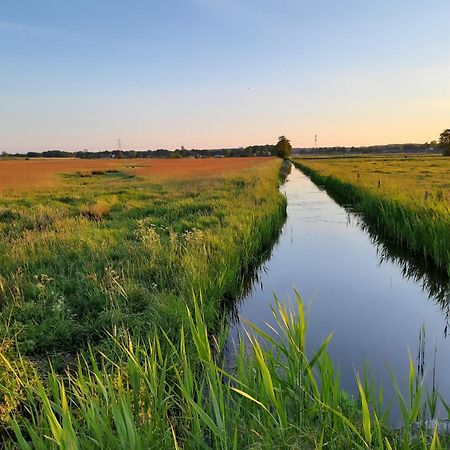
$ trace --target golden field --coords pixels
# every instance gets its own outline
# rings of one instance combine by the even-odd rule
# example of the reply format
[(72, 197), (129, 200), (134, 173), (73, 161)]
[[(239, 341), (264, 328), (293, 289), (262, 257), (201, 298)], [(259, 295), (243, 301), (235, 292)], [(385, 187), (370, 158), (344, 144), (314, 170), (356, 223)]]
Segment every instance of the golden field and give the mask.
[(450, 158), (438, 156), (421, 156), (401, 155), (399, 156), (377, 156), (314, 158), (298, 158), (302, 163), (324, 176), (333, 176), (344, 182), (350, 183), (366, 189), (372, 190), (410, 202), (417, 204), (427, 201), (429, 205), (434, 199), (441, 204), (450, 202)]
[(37, 158), (28, 160), (22, 159), (0, 160), (0, 191), (26, 191), (32, 189), (42, 189), (60, 186), (64, 181), (63, 175), (76, 173), (87, 174), (97, 171), (117, 171), (146, 178), (162, 180), (172, 179), (183, 180), (195, 178), (207, 178), (219, 175), (230, 174), (249, 169), (267, 162), (267, 158), (243, 158), (173, 159), (104, 159), (86, 160), (71, 158), (63, 159)]

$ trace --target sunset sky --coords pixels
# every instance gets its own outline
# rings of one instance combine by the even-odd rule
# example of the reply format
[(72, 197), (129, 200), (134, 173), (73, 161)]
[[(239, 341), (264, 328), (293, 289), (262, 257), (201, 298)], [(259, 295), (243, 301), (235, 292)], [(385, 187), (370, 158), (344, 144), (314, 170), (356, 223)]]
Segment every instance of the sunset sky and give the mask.
[(0, 151), (115, 149), (120, 137), (125, 149), (234, 147), (275, 142), (280, 133), (289, 136), (294, 146), (313, 146), (315, 133), (319, 134), (319, 146), (360, 145), (431, 141), (445, 128), (450, 128), (450, 0), (190, 0), (126, 1), (106, 0), (0, 0)]

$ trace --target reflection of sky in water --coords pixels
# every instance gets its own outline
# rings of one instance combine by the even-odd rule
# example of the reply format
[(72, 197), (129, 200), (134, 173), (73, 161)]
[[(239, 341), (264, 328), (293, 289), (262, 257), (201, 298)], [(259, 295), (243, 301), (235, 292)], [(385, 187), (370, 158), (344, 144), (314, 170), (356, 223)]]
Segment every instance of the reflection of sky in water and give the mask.
[(343, 387), (355, 393), (354, 370), (360, 370), (365, 359), (384, 385), (386, 395), (393, 395), (387, 366), (391, 367), (400, 383), (408, 378), (408, 348), (414, 358), (418, 350), (420, 329), (425, 325), (425, 364), (431, 374), (425, 380), (430, 382), (435, 347), (437, 343), (437, 379), (442, 395), (450, 398), (450, 341), (445, 339), (444, 330), (447, 324), (448, 308), (436, 300), (448, 298), (448, 283), (444, 284), (440, 275), (430, 274), (405, 260), (401, 254), (377, 241), (371, 230), (357, 217), (338, 205), (298, 170), (294, 168), (282, 190), (288, 196), (288, 217), (271, 257), (259, 272), (251, 293), (238, 305), (240, 320), (230, 332), (230, 341), (235, 340), (244, 320), (248, 320), (263, 328), (265, 323), (273, 323), (270, 306), (273, 302), (273, 292), (283, 301), (294, 298), (293, 288), (297, 289), (307, 306), (308, 326), (308, 343), (311, 350), (317, 349), (323, 340), (332, 332), (333, 337), (329, 347), (331, 355), (340, 368)]

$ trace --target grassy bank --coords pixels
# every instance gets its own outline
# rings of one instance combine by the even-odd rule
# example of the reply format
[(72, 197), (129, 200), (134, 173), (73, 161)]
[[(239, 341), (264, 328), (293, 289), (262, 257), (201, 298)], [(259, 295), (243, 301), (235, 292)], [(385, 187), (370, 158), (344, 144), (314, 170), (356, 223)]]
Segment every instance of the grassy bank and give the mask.
[[(131, 167), (129, 161), (88, 162), (96, 167), (80, 167), (78, 161), (71, 165), (70, 161), (12, 161), (8, 167), (0, 165), (0, 170), (11, 175), (0, 188), (0, 320), (1, 354), (8, 360), (16, 360), (19, 351), (23, 358), (22, 373), (12, 378), (8, 363), (0, 358), (0, 417), (5, 423), (13, 412), (20, 409), (24, 392), (17, 382), (35, 368), (45, 371), (49, 356), (56, 371), (75, 367), (77, 353), (90, 347), (107, 354), (112, 352), (111, 334), (117, 337), (125, 333), (140, 338), (151, 335), (162, 329), (174, 342), (188, 322), (186, 307), (192, 302), (192, 292), (202, 292), (204, 300), (204, 317), (211, 330), (217, 330), (226, 318), (227, 303), (240, 295), (254, 267), (276, 237), (285, 218), (285, 198), (278, 192), (280, 161), (259, 158), (228, 161), (145, 161), (146, 167)], [(34, 164), (41, 171), (42, 181), (37, 187), (34, 177), (28, 185), (28, 164)]]
[[(209, 165), (203, 173), (194, 173), (187, 179), (170, 178), (156, 170), (152, 175), (139, 176), (127, 169), (127, 161), (113, 169), (69, 172), (61, 175), (57, 185), (51, 189), (5, 194), (0, 200), (0, 331), (4, 337), (16, 336), (23, 354), (33, 356), (74, 353), (87, 344), (99, 345), (106, 333), (122, 327), (143, 334), (150, 328), (164, 325), (168, 331), (177, 333), (186, 318), (185, 307), (193, 291), (204, 293), (207, 323), (217, 324), (224, 299), (237, 297), (248, 274), (277, 234), (285, 216), (285, 200), (277, 190), (280, 164), (277, 160), (258, 161), (214, 173), (209, 172)], [(203, 161), (193, 162), (202, 167)]]
[[(437, 392), (424, 392), (411, 364), (408, 399), (397, 391), (404, 424), (398, 431), (389, 426), (389, 411), (375, 382), (362, 373), (356, 380), (361, 396), (352, 399), (341, 389), (339, 377), (326, 350), (328, 339), (309, 359), (306, 355), (306, 325), (302, 304), (297, 297), (297, 311), (291, 313), (278, 303), (274, 310), (281, 340), (275, 341), (264, 332), (253, 327), (250, 354), (240, 346), (233, 371), (226, 373), (220, 364), (226, 334), (222, 330), (228, 300), (240, 295), (252, 270), (275, 237), (285, 217), (285, 200), (278, 192), (280, 161), (260, 160), (210, 174), (210, 161), (205, 172), (188, 170), (178, 182), (159, 172), (136, 174), (123, 163), (105, 169), (91, 168), (63, 173), (45, 189), (5, 194), (1, 200), (1, 274), (2, 340), (0, 356), (0, 408), (1, 436), (4, 448), (39, 449), (259, 449), (359, 449), (437, 449), (446, 447), (445, 436), (439, 435), (423, 421), (437, 416), (439, 399)], [(54, 367), (43, 364), (49, 356)]]
[[(214, 356), (222, 344), (211, 339), (203, 312), (203, 304), (200, 298), (192, 304), (186, 330), (181, 329), (177, 340), (171, 341), (161, 334), (149, 339), (135, 340), (125, 336), (115, 341), (115, 363), (104, 357), (99, 363), (93, 355), (90, 360), (79, 360), (77, 370), (63, 377), (52, 372), (43, 378), (36, 373), (22, 379), (20, 361), (10, 365), (25, 393), (23, 414), (11, 420), (9, 431), (20, 449), (60, 448), (67, 449), (307, 449), (446, 449), (449, 442), (434, 429), (421, 421), (436, 414), (438, 399), (437, 393), (424, 393), (411, 363), (408, 397), (403, 397), (397, 388), (404, 423), (402, 428), (394, 430), (387, 424), (389, 411), (383, 405), (382, 394), (364, 373), (356, 376), (360, 397), (352, 400), (341, 390), (338, 373), (334, 369), (326, 349), (328, 339), (309, 360), (306, 355), (304, 311), (300, 300), (295, 314), (278, 304), (274, 310), (280, 342), (275, 342), (262, 330), (254, 328), (251, 340), (252, 356), (245, 355), (243, 347), (238, 353), (234, 373), (224, 373)], [(192, 339), (195, 346), (195, 359), (201, 363), (201, 371), (186, 353), (186, 339)], [(161, 351), (168, 343), (171, 348), (170, 353)], [(15, 448), (9, 440), (5, 446)], [(273, 349), (266, 352), (267, 344)]]
[(372, 157), (350, 158), (310, 158), (296, 159), (294, 163), (318, 184), (323, 186), (341, 203), (353, 205), (354, 209), (365, 214), (368, 220), (372, 222), (382, 234), (386, 235), (394, 242), (444, 271), (450, 272), (450, 185), (448, 179), (450, 168), (450, 158), (432, 156), (428, 157)]

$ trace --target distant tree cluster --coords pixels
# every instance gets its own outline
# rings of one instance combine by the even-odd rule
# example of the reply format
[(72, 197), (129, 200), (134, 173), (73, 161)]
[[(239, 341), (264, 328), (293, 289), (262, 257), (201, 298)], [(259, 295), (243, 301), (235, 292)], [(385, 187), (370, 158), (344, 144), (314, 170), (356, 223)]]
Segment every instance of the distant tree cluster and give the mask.
[(292, 153), (292, 147), (290, 141), (284, 136), (280, 136), (276, 145), (276, 155), (281, 158), (285, 159), (289, 158)]
[(1, 152), (1, 157), (36, 158), (78, 158), (82, 159), (121, 158), (133, 159), (138, 158), (161, 158), (165, 159), (190, 158), (231, 157), (261, 157), (276, 156), (286, 159), (292, 154), (328, 155), (351, 154), (384, 154), (407, 153), (441, 153), (450, 157), (450, 128), (442, 132), (438, 141), (421, 144), (414, 143), (381, 145), (354, 147), (345, 147), (341, 146), (312, 148), (292, 148), (290, 141), (284, 136), (280, 136), (276, 145), (271, 144), (232, 148), (206, 149), (187, 149), (183, 147), (173, 151), (164, 149), (137, 151), (139, 150), (85, 151), (68, 152), (59, 150), (50, 150), (42, 152), (13, 153)]
[(92, 159), (113, 158), (117, 159), (126, 158), (132, 159), (137, 158), (165, 158), (163, 159), (192, 158), (227, 157), (261, 157), (276, 156), (276, 150), (275, 145), (266, 144), (268, 145), (258, 145), (246, 147), (214, 149), (194, 149), (188, 150), (183, 147), (179, 149), (172, 151), (165, 149), (139, 151), (133, 150), (126, 151), (122, 150), (104, 151), (85, 151), (69, 152), (58, 150), (50, 150), (42, 152), (33, 152), (9, 154), (3, 150), (1, 157), (36, 158), (69, 158)]
[(442, 150), (442, 154), (445, 156), (450, 156), (450, 129), (445, 129), (440, 135), (438, 147)]
[(384, 154), (407, 153), (441, 153), (436, 140), (429, 143), (419, 144), (414, 143), (381, 145), (354, 147), (345, 147), (341, 146), (333, 147), (305, 148), (297, 148), (292, 151), (296, 154), (330, 155), (345, 154)]

